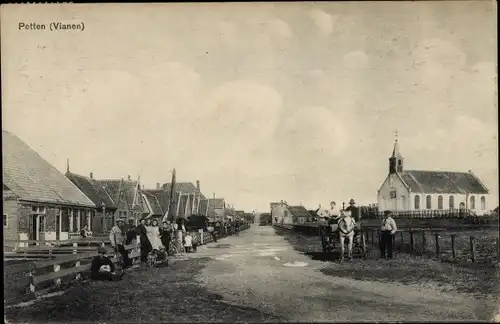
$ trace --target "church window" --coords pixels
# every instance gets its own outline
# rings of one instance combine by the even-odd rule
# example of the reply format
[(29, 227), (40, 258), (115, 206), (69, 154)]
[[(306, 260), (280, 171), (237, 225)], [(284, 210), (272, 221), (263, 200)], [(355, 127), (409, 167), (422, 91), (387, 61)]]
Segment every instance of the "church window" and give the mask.
[(454, 196), (450, 196), (449, 199), (449, 207), (450, 209), (454, 209)]
[(481, 210), (485, 210), (486, 208), (486, 200), (484, 196), (482, 196), (481, 199)]
[(400, 160), (398, 160), (398, 166), (401, 166), (402, 165), (402, 161)]
[(470, 209), (474, 209), (476, 208), (475, 205), (475, 196), (471, 196), (470, 199)]
[(431, 196), (429, 195), (427, 195), (426, 200), (426, 207), (427, 209), (431, 209), (432, 208), (431, 201)]
[(440, 194), (440, 196), (438, 196), (438, 209), (443, 209), (443, 198)]
[(416, 210), (420, 209), (420, 196), (418, 195), (416, 195), (414, 199), (414, 207)]

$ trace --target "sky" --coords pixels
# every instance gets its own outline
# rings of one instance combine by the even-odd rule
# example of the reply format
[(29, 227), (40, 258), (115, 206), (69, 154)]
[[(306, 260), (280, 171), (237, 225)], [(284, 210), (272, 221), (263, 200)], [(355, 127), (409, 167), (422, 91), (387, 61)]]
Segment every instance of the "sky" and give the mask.
[[(474, 172), (488, 187), (498, 203), (498, 140), (496, 3), (492, 1), (431, 2), (233, 3), (114, 5), (2, 5), (1, 20), (2, 84), (2, 128), (18, 136), (63, 173), (69, 158), (71, 172), (87, 175), (92, 172), (97, 179), (139, 177), (146, 189), (170, 181), (172, 168), (176, 169), (177, 181), (200, 181), (202, 192), (208, 196), (222, 197), (239, 209), (268, 212), (270, 202), (282, 200), (312, 208), (333, 200), (340, 202), (354, 198), (358, 204), (376, 203), (378, 190), (388, 173), (388, 159), (392, 151), (396, 130), (406, 169)], [(84, 31), (19, 30), (19, 22), (49, 24), (54, 21), (83, 23)]]

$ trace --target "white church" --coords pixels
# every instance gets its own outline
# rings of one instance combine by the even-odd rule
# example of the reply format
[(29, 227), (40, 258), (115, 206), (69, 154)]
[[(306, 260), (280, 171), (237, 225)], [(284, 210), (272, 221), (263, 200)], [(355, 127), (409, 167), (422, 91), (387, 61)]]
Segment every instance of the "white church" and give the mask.
[(488, 212), (489, 191), (476, 175), (472, 171), (462, 172), (426, 171), (404, 170), (404, 158), (400, 153), (397, 138), (389, 161), (389, 173), (378, 191), (378, 211), (390, 210), (394, 212), (400, 212), (424, 210), (469, 210), (478, 215), (482, 215)]

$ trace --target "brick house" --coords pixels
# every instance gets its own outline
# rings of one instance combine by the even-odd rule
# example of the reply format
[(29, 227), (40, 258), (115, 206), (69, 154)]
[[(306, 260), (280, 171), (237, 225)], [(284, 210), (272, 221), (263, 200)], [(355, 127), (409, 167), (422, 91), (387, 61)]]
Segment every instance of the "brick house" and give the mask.
[(98, 180), (94, 179), (92, 172), (89, 177), (83, 176), (69, 172), (69, 165), (65, 176), (72, 182), (96, 205), (96, 209), (92, 218), (91, 230), (95, 233), (107, 233), (115, 223), (115, 215), (117, 208), (112, 198), (104, 188), (102, 183)]
[(59, 171), (15, 135), (3, 130), (2, 146), (3, 158), (3, 192), (4, 246), (13, 246), (17, 244), (4, 241), (33, 240), (64, 240), (69, 238), (69, 234), (85, 223), (92, 224), (92, 214), (95, 210), (96, 206), (83, 192)]

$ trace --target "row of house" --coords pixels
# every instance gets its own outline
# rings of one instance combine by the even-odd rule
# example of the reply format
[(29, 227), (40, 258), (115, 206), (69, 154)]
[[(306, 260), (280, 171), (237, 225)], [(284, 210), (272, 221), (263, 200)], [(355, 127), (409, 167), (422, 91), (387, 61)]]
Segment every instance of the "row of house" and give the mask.
[[(64, 240), (77, 235), (86, 223), (94, 233), (104, 233), (112, 227), (117, 219), (134, 219), (151, 218), (162, 219), (168, 215), (187, 218), (191, 215), (202, 215), (214, 220), (222, 220), (226, 215), (226, 203), (224, 198), (208, 198), (202, 194), (199, 180), (195, 184), (188, 182), (174, 183), (174, 202), (170, 201), (172, 183), (157, 184), (155, 189), (146, 189), (140, 184), (140, 179), (134, 180), (129, 176), (125, 179), (97, 179), (92, 172), (85, 176), (71, 172), (68, 161), (65, 175), (59, 171), (15, 135), (3, 130), (2, 135), (3, 161), (3, 225), (4, 241), (33, 240)], [(168, 212), (172, 205), (175, 211)]]

